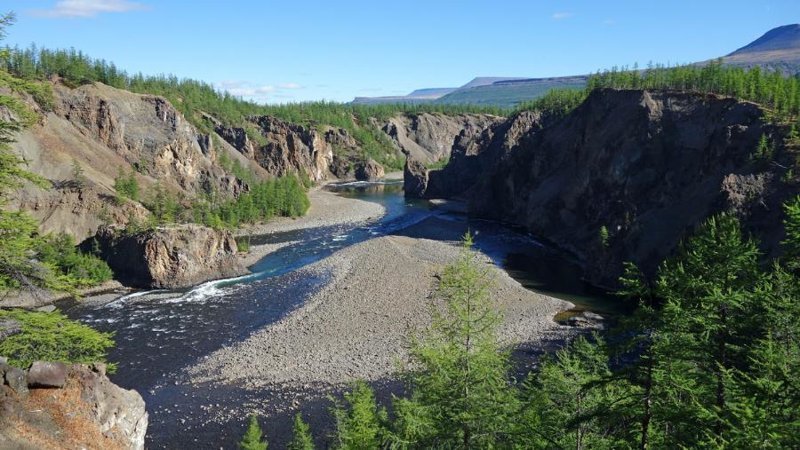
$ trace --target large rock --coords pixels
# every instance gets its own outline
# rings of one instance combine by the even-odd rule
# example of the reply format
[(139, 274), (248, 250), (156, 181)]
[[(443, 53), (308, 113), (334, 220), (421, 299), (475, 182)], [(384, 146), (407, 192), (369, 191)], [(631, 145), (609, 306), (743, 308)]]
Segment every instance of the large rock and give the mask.
[(19, 395), (7, 385), (0, 386), (0, 448), (28, 450), (47, 448), (143, 449), (148, 420), (145, 404), (141, 396), (133, 390), (125, 390), (115, 385), (104, 375), (93, 371), (83, 364), (66, 367), (66, 381), (63, 386), (52, 389), (42, 389), (32, 388), (27, 395)]
[[(795, 193), (798, 187), (782, 182), (784, 167), (793, 166), (792, 156), (781, 150), (782, 130), (768, 124), (761, 109), (753, 103), (712, 95), (669, 91), (601, 90), (593, 92), (583, 104), (563, 118), (524, 117), (526, 113), (509, 118), (505, 125), (494, 127), (470, 154), (455, 154), (443, 171), (432, 171), (423, 195), (427, 197), (467, 197), (472, 214), (517, 224), (572, 254), (583, 265), (591, 282), (614, 286), (625, 260), (635, 262), (648, 274), (652, 274), (660, 261), (670, 254), (682, 238), (714, 212), (733, 211), (743, 219), (746, 229), (760, 237), (766, 253), (774, 254), (781, 238), (781, 203)], [(762, 163), (752, 156), (762, 134), (777, 142), (776, 164)], [(609, 231), (608, 245), (601, 245), (598, 236), (602, 227)]]
[(465, 141), (478, 138), (485, 129), (503, 122), (503, 117), (484, 114), (470, 114), (448, 115), (437, 113), (421, 113), (419, 114), (402, 114), (390, 118), (381, 128), (389, 137), (397, 148), (411, 157), (424, 163), (436, 162), (450, 157), (457, 140), (462, 141), (460, 145), (465, 145)]
[(427, 189), (428, 179), (428, 170), (423, 163), (415, 159), (411, 156), (407, 154), (404, 169), (404, 192), (407, 197), (418, 198), (423, 198)]
[(355, 178), (360, 181), (375, 181), (381, 179), (385, 176), (384, 167), (371, 158), (358, 166), (355, 172)]
[(101, 228), (95, 238), (102, 256), (115, 272), (119, 280), (130, 285), (151, 288), (175, 288), (188, 287), (208, 280), (235, 276), (247, 273), (246, 269), (242, 267), (237, 257), (237, 245), (231, 231), (215, 230), (201, 225), (182, 225), (180, 226), (163, 227), (134, 234), (126, 234), (121, 230), (111, 227)]
[(67, 366), (59, 362), (49, 362), (35, 361), (28, 370), (27, 381), (29, 387), (58, 388), (63, 387), (66, 382), (67, 372)]

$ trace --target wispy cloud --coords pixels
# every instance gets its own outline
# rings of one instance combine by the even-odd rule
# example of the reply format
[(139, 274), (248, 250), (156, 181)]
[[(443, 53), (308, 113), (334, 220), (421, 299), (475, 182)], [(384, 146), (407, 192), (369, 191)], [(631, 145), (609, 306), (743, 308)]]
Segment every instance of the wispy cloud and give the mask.
[(617, 22), (615, 20), (609, 19), (607, 19), (603, 21), (602, 24), (608, 26), (616, 25)]
[(91, 18), (104, 13), (121, 13), (146, 9), (146, 6), (138, 2), (123, 0), (58, 0), (52, 8), (46, 9), (37, 9), (29, 11), (34, 15), (42, 17), (61, 18)]
[(301, 84), (291, 82), (287, 83), (279, 84), (278, 87), (280, 89), (300, 89), (304, 87), (300, 85)]
[(551, 15), (552, 19), (557, 20), (561, 20), (569, 18), (573, 16), (573, 13), (569, 12), (557, 12)]
[(281, 92), (300, 89), (304, 88), (300, 84), (291, 82), (276, 85), (259, 84), (243, 81), (234, 81), (230, 80), (220, 82), (215, 84), (216, 88), (221, 91), (226, 91), (232, 95), (258, 101), (266, 100), (270, 98), (287, 98), (287, 94), (279, 94)]

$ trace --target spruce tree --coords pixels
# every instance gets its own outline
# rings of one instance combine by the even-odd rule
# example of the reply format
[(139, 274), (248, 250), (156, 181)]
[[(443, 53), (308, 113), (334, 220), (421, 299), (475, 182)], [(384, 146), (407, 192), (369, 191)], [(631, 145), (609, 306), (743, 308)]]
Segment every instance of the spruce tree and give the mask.
[(296, 413), (293, 426), (293, 435), (292, 440), (288, 443), (287, 448), (289, 450), (314, 450), (314, 446), (313, 439), (310, 432), (310, 428), (308, 424), (304, 422), (300, 413)]
[(351, 391), (344, 394), (345, 405), (336, 405), (332, 411), (336, 422), (336, 448), (346, 450), (366, 450), (380, 448), (385, 439), (385, 426), (388, 419), (385, 410), (377, 406), (373, 391), (365, 382), (355, 382)]
[(267, 440), (263, 438), (263, 434), (256, 415), (252, 414), (250, 417), (246, 431), (238, 445), (241, 450), (267, 450), (268, 446)]
[(412, 342), (411, 355), (414, 366), (418, 368), (409, 375), (410, 398), (397, 400), (394, 405), (397, 416), (395, 441), (416, 447), (486, 448), (498, 445), (508, 437), (511, 420), (519, 407), (516, 398), (509, 386), (508, 372), (510, 368), (508, 352), (500, 348), (496, 334), (501, 318), (493, 308), (489, 296), (489, 288), (493, 282), (489, 266), (478, 261), (471, 250), (472, 238), (467, 233), (459, 259), (444, 269), (436, 294), (442, 304), (435, 311), (431, 328), (421, 339)]

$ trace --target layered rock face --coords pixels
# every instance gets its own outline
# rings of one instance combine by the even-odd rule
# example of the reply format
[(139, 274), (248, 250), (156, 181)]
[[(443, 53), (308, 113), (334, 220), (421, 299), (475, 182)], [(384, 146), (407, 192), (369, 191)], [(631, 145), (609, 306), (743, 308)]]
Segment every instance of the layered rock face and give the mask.
[(390, 137), (399, 150), (415, 159), (425, 163), (436, 162), (450, 157), (456, 146), (467, 147), (472, 140), (478, 139), (486, 129), (503, 122), (503, 118), (495, 116), (482, 114), (473, 114), (449, 115), (428, 113), (399, 115), (392, 118), (380, 128)]
[[(762, 135), (771, 136), (780, 143), (779, 132), (764, 121), (763, 112), (757, 105), (732, 99), (694, 93), (602, 90), (594, 92), (580, 107), (562, 119), (543, 124), (534, 117), (513, 116), (506, 127), (496, 127), (493, 139), (483, 142), (472, 156), (454, 157), (446, 169), (429, 173), (423, 196), (466, 197), (473, 214), (518, 224), (576, 256), (585, 266), (589, 279), (600, 284), (614, 284), (625, 260), (637, 263), (649, 274), (675, 248), (679, 240), (711, 214), (729, 210), (741, 215), (747, 228), (763, 238), (765, 251), (773, 251), (781, 237), (780, 203), (790, 196), (792, 188), (782, 185), (778, 166), (754, 160), (753, 154)], [(600, 243), (600, 229), (604, 227), (610, 233), (607, 245)]]
[(52, 448), (123, 449), (143, 449), (148, 422), (148, 417), (142, 397), (134, 390), (125, 390), (114, 384), (106, 377), (104, 365), (67, 365), (49, 362), (35, 362), (27, 371), (12, 367), (2, 361), (0, 368), (3, 383), (0, 388), (0, 448), (26, 450)]
[[(92, 84), (73, 89), (54, 84), (55, 103), (53, 111), (42, 115), (42, 120), (19, 135), (14, 146), (14, 151), (25, 159), (28, 169), (50, 181), (54, 188), (46, 190), (30, 185), (18, 191), (11, 205), (30, 212), (40, 223), (43, 232), (66, 232), (81, 240), (94, 234), (102, 223), (126, 224), (129, 219), (140, 220), (148, 213), (139, 204), (114, 202), (114, 180), (120, 170), (134, 173), (144, 196), (156, 182), (172, 192), (183, 194), (190, 198), (211, 191), (234, 195), (243, 188), (232, 175), (226, 173), (218, 162), (219, 155), (226, 153), (233, 159), (240, 154), (226, 144), (215, 147), (211, 138), (198, 132), (162, 97), (135, 94), (100, 84)], [(80, 168), (82, 180), (76, 180), (76, 167)], [(28, 98), (32, 108), (38, 109), (38, 105)]]
[(242, 267), (237, 257), (237, 244), (230, 231), (215, 230), (200, 225), (183, 225), (171, 227), (163, 227), (134, 234), (126, 234), (115, 228), (102, 227), (94, 238), (99, 248), (101, 256), (115, 272), (118, 280), (130, 285), (148, 288), (177, 288), (188, 287), (209, 280), (237, 276), (248, 272)]
[(248, 157), (253, 159), (270, 174), (280, 176), (292, 173), (302, 173), (314, 181), (322, 181), (330, 175), (330, 167), (333, 161), (333, 147), (327, 139), (328, 133), (322, 134), (313, 128), (287, 122), (272, 116), (258, 116), (248, 119), (258, 130), (263, 142), (255, 142), (248, 137), (244, 128), (217, 126), (216, 130), (218, 134), (234, 147)]

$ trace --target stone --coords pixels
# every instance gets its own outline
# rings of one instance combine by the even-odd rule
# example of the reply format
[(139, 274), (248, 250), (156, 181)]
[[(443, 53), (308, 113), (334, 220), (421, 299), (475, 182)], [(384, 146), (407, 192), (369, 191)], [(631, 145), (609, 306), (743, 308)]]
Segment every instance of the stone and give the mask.
[(28, 371), (27, 382), (29, 387), (34, 388), (38, 387), (49, 388), (62, 388), (66, 382), (67, 374), (67, 366), (59, 362), (45, 362), (37, 361), (32, 364)]
[(6, 383), (18, 394), (26, 394), (28, 391), (28, 387), (26, 379), (26, 375), (24, 371), (18, 368), (13, 368), (13, 367), (8, 370), (6, 370), (4, 378)]
[(11, 319), (2, 319), (0, 322), (0, 341), (8, 337), (21, 333), (22, 329), (21, 325), (18, 321)]
[(48, 313), (53, 312), (57, 309), (56, 308), (54, 305), (46, 305), (35, 309), (39, 312), (44, 312)]
[(238, 258), (238, 247), (230, 230), (216, 230), (200, 225), (190, 224), (162, 227), (133, 234), (126, 233), (114, 227), (101, 227), (95, 237), (101, 256), (115, 272), (119, 280), (127, 285), (148, 288), (165, 288), (169, 289), (189, 287), (210, 280), (237, 276), (248, 273)]
[(415, 198), (424, 198), (428, 182), (428, 170), (423, 163), (415, 159), (409, 155), (407, 155), (404, 167), (404, 191), (406, 197)]
[(382, 165), (381, 165), (371, 158), (358, 166), (355, 172), (355, 178), (360, 181), (376, 181), (382, 179), (385, 175), (385, 171)]
[[(36, 442), (36, 448), (106, 448), (143, 449), (148, 422), (148, 417), (142, 397), (133, 390), (125, 390), (114, 384), (106, 376), (93, 371), (86, 365), (75, 364), (67, 368), (67, 383), (53, 395), (14, 395), (9, 388), (0, 389), (0, 422), (3, 426), (0, 448), (32, 448), (30, 442)], [(27, 390), (24, 382), (16, 381), (13, 386)], [(15, 373), (24, 377), (24, 372), (19, 369), (11, 369)]]
[(105, 376), (107, 372), (107, 365), (104, 363), (95, 362), (97, 363), (93, 363), (90, 367), (92, 371), (100, 375), (101, 376)]

